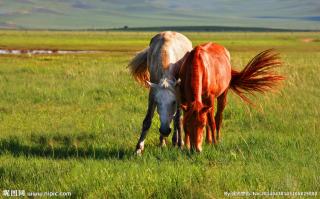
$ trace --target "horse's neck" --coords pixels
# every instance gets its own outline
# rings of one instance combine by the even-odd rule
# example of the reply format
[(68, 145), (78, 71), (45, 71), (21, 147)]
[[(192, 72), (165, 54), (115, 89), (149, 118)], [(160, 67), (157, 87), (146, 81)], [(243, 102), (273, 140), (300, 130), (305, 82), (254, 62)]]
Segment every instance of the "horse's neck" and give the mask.
[(175, 76), (171, 73), (173, 73), (173, 69), (172, 67), (174, 66), (170, 66), (170, 68), (166, 69), (163, 70), (161, 76), (160, 80), (161, 79), (166, 79), (171, 80), (175, 79)]
[(170, 78), (178, 79), (179, 73), (180, 68), (181, 64), (177, 63), (174, 64), (173, 63), (171, 67), (170, 65), (169, 71), (168, 73)]
[(161, 53), (158, 53), (157, 55), (150, 58), (151, 62), (150, 69), (150, 74), (156, 82), (163, 78), (174, 79), (178, 79), (180, 68), (184, 60), (187, 56), (185, 55), (181, 58), (180, 56), (175, 53), (174, 49), (173, 49), (169, 47), (163, 47), (165, 48), (161, 48)]
[(172, 79), (173, 76), (171, 74), (170, 68), (165, 69), (158, 65), (152, 66), (151, 64), (150, 71), (150, 78), (151, 82), (155, 83), (159, 83), (160, 80), (165, 78), (170, 79)]

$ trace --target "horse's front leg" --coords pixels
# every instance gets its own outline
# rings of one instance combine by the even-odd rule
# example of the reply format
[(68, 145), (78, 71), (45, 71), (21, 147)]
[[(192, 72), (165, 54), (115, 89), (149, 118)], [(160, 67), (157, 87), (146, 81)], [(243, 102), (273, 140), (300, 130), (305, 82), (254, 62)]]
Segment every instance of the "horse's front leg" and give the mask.
[[(211, 144), (212, 142), (212, 136), (210, 128), (210, 127), (207, 123), (206, 128), (206, 142), (207, 144)], [(210, 118), (209, 120), (209, 114), (207, 114), (208, 120), (208, 124), (209, 122)]]
[(177, 111), (174, 117), (174, 133), (172, 138), (172, 142), (174, 146), (179, 145), (177, 146), (181, 148), (184, 144), (182, 138), (182, 128), (181, 115), (180, 104), (177, 109)]
[(216, 144), (216, 140), (215, 129), (216, 131), (214, 116), (214, 99), (215, 99), (213, 95), (211, 95), (209, 99), (210, 99), (208, 103), (210, 107), (211, 106), (212, 107), (207, 114), (207, 118), (206, 133), (206, 142), (209, 144), (213, 143)]
[(188, 150), (189, 148), (190, 150), (190, 133), (187, 128), (185, 120), (183, 118), (182, 122), (183, 120), (182, 124), (183, 122), (183, 127), (185, 135), (185, 139), (184, 143)]
[(144, 141), (149, 129), (150, 129), (155, 109), (155, 105), (152, 93), (152, 92), (150, 89), (148, 104), (148, 108), (144, 121), (143, 120), (142, 131), (139, 140), (136, 146), (136, 154), (140, 155), (144, 149)]
[(217, 111), (215, 117), (215, 121), (217, 134), (217, 140), (218, 142), (221, 137), (221, 134), (220, 129), (222, 125), (223, 112), (225, 107), (227, 103), (227, 91), (229, 90), (226, 90), (222, 95), (218, 97)]
[(211, 139), (209, 143), (217, 144), (216, 128), (216, 126), (214, 116), (214, 109), (213, 108), (207, 113), (208, 121), (208, 125), (209, 127), (210, 128), (206, 129), (210, 131), (207, 131), (207, 135), (211, 130), (211, 135), (208, 135), (212, 138)]

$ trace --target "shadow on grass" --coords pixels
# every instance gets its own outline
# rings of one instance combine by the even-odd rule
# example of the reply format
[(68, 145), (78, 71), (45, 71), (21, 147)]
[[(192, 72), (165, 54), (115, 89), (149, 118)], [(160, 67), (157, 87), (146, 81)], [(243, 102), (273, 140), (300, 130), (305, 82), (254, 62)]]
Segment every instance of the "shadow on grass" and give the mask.
[(55, 146), (50, 140), (48, 144), (44, 143), (28, 145), (23, 143), (17, 138), (10, 138), (6, 139), (0, 139), (0, 155), (8, 153), (12, 154), (14, 156), (39, 157), (49, 158), (56, 159), (60, 159), (79, 158), (107, 160), (112, 159), (116, 159), (121, 160), (128, 159), (133, 156), (133, 151), (128, 149), (120, 148), (112, 148), (108, 149), (101, 147), (97, 147), (91, 144), (86, 146), (68, 145), (62, 145), (60, 144)]

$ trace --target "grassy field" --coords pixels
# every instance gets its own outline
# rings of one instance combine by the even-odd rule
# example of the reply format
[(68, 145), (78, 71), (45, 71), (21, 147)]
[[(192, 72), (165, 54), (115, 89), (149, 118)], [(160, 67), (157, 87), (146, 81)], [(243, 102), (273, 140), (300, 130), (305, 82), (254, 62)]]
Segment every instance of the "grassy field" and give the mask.
[(145, 152), (141, 158), (133, 154), (146, 109), (148, 91), (137, 84), (129, 75), (126, 65), (135, 52), (147, 46), (154, 33), (94, 32), (28, 32), (0, 31), (0, 49), (61, 49), (104, 50), (100, 53), (90, 54), (44, 55), (0, 55), (0, 191), (10, 189), (24, 190), (28, 192), (71, 191), (73, 198), (224, 198), (224, 192), (243, 191), (265, 192), (270, 191), (317, 191), (320, 195), (320, 131), (320, 77), (320, 33), (185, 33), (195, 44), (212, 41), (225, 45), (230, 50), (233, 64), (239, 70), (258, 52), (267, 48), (276, 48), (281, 54), (285, 65), (278, 71), (287, 77), (278, 92), (252, 98), (258, 108), (249, 107), (233, 94), (229, 94), (227, 107), (224, 113), (224, 122), (222, 130), (223, 139), (217, 148), (205, 144), (202, 154), (190, 154), (187, 150), (182, 151), (169, 145), (165, 148), (158, 148), (158, 131), (159, 121), (157, 115), (146, 141)]

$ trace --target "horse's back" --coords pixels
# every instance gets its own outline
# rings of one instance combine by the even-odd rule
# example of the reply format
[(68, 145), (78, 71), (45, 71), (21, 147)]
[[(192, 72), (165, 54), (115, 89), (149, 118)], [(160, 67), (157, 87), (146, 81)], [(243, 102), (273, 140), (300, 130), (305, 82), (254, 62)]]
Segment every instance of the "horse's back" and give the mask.
[(182, 90), (183, 94), (182, 99), (188, 101), (199, 100), (206, 96), (213, 95), (216, 97), (220, 96), (229, 86), (231, 78), (231, 71), (230, 56), (228, 51), (222, 46), (218, 44), (213, 44), (212, 42), (196, 46), (189, 54), (181, 69), (180, 73), (180, 77), (182, 81)]
[(215, 44), (210, 42), (199, 46), (196, 49), (196, 51), (199, 51), (194, 54), (199, 54), (202, 64), (204, 72), (202, 82), (203, 87), (203, 91), (209, 94), (213, 94), (216, 97), (220, 95), (228, 88), (231, 78), (231, 70), (230, 55), (227, 49), (219, 44)]
[(163, 75), (171, 76), (174, 71), (176, 71), (175, 67), (179, 67), (175, 64), (178, 62), (184, 57), (186, 53), (192, 50), (192, 43), (187, 37), (180, 33), (176, 32), (169, 31), (165, 31), (157, 34), (151, 40), (149, 45), (150, 49), (148, 56), (148, 62), (151, 79), (154, 82), (158, 82)]

